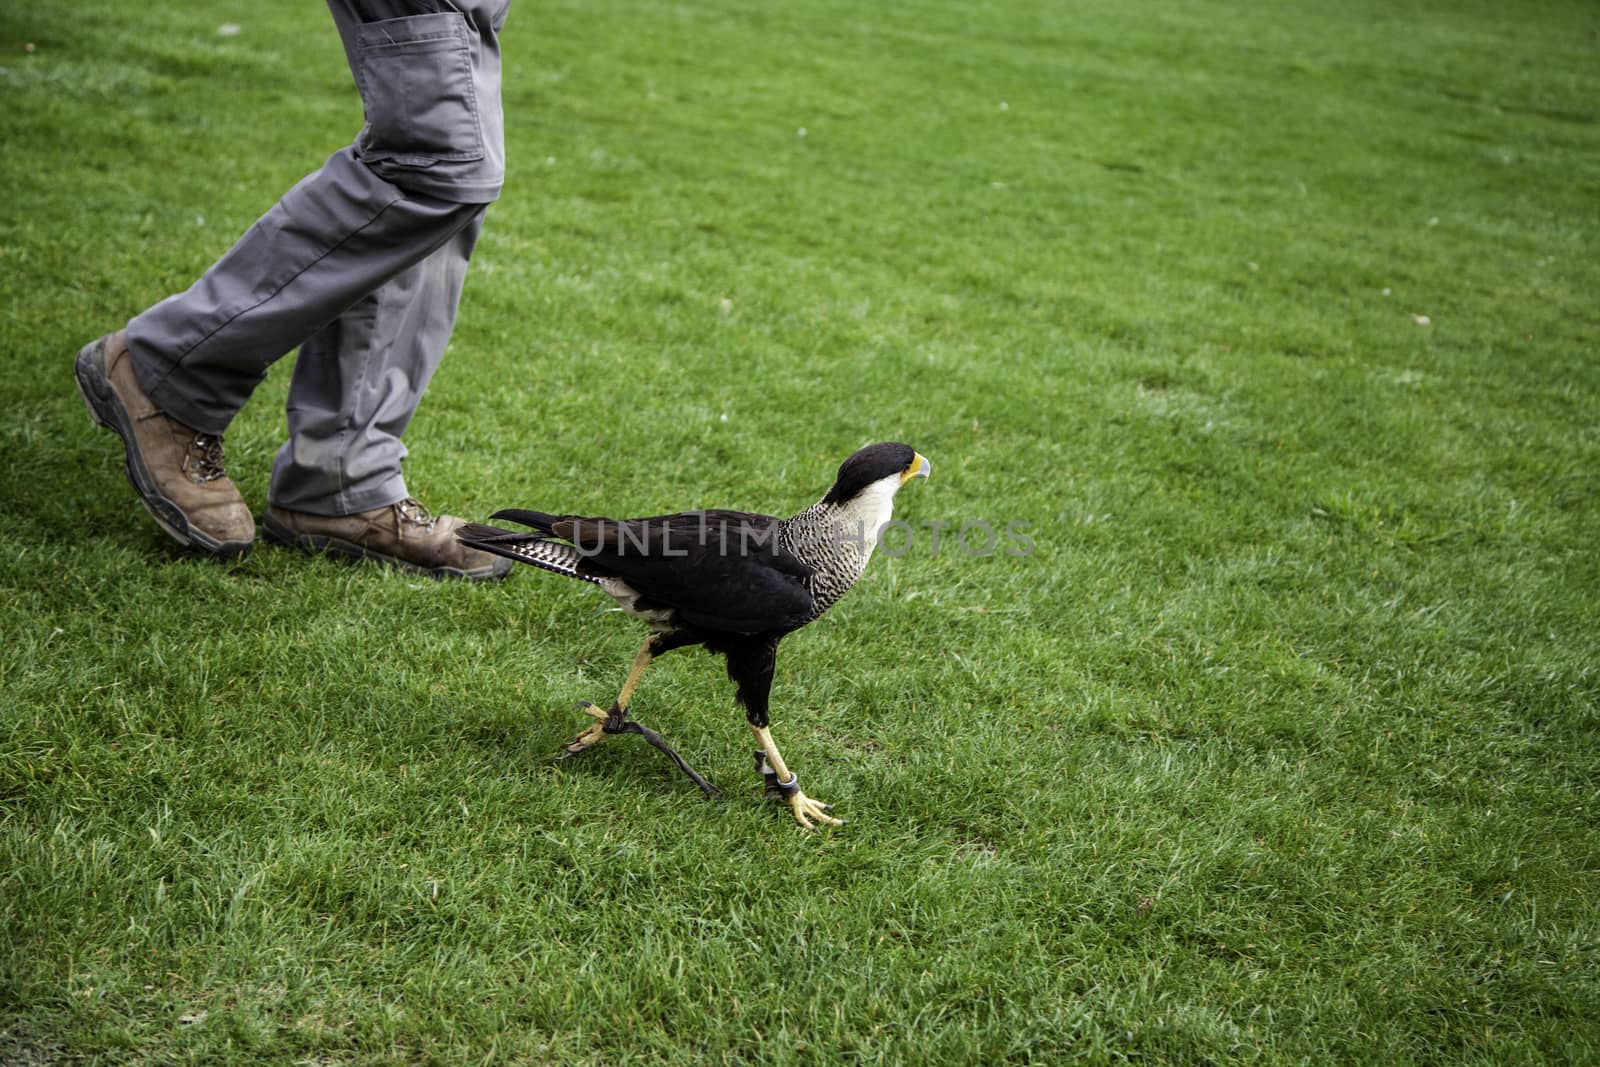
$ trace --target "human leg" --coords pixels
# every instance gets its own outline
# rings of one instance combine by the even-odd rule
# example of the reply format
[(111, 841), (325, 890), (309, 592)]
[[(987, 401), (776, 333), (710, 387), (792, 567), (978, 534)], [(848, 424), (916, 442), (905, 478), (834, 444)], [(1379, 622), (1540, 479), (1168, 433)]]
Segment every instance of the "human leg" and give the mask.
[(401, 438), (440, 360), (451, 333), (469, 258), (481, 225), (481, 214), (428, 257), (360, 300), (302, 345), (293, 373), (287, 407), (289, 438), (275, 458), (269, 497), (275, 507), (322, 515), (345, 515), (397, 502), (407, 496), (400, 465), (407, 452)]
[[(207, 455), (220, 472), (220, 434), (276, 359), (362, 302), (449, 245), (441, 259), (463, 272), (485, 203), (498, 192), (501, 160), (497, 33), (506, 3), (451, 4), (329, 0), (350, 55), (370, 118), (358, 141), (296, 186), (190, 289), (137, 316), (126, 331), (86, 347), (77, 364), (80, 385), (96, 419), (118, 431), (128, 450), (130, 475), (147, 466), (137, 461), (141, 438), (119, 414), (136, 408), (152, 419), (166, 420), (209, 448)], [(412, 409), (442, 350), (454, 312), (453, 294), (434, 350), (400, 369)], [(172, 500), (134, 478), (145, 504), (177, 539), (214, 551), (204, 538), (185, 535), (186, 521), (165, 521)], [(411, 413), (387, 411), (374, 423), (395, 430), (377, 435), (381, 451), (392, 448)], [(436, 270), (422, 270), (412, 291), (459, 293), (459, 283), (438, 285)], [(231, 494), (230, 514), (245, 507), (224, 477), (208, 484)], [(427, 299), (424, 319), (437, 325), (439, 299)], [(108, 401), (114, 366), (124, 398)], [(176, 483), (181, 473), (176, 466), (157, 477)], [(156, 449), (180, 457), (183, 449)]]
[[(473, 219), (427, 257), (358, 301), (302, 345), (291, 384), (288, 408), (290, 438), (277, 454), (263, 530), (271, 541), (467, 577), (504, 577), (508, 562), (461, 546), (453, 536), (460, 519), (432, 516), (407, 494), (401, 474), (402, 436), (442, 356), (453, 327), (465, 273), (482, 224), (482, 205)], [(411, 199), (481, 200), (498, 192), (503, 155), (499, 100), (498, 33), (506, 3), (461, 4), (458, 12), (402, 16), (403, 5), (381, 0), (329, 0), (367, 107), (367, 124), (355, 145), (358, 156), (375, 172), (411, 187)], [(439, 100), (422, 117), (394, 113), (396, 91), (414, 102), (415, 62), (435, 71), (426, 81)]]
[(269, 542), (370, 559), (450, 577), (501, 578), (510, 570), (508, 561), (465, 547), (453, 536), (461, 521), (449, 515), (434, 517), (407, 493), (399, 464), (407, 452), (400, 438), (438, 362), (450, 333), (468, 260), (479, 227), (475, 222), (433, 255), (369, 295), (302, 346), (291, 382), (288, 409), (290, 436), (275, 459), (263, 534)]
[(406, 273), (480, 218), (483, 205), (455, 203), (409, 194), (380, 178), (347, 148), (336, 153), (318, 170), (293, 188), (187, 291), (155, 305), (128, 323), (128, 342), (140, 380), (162, 410), (201, 431), (220, 435), (274, 362), (399, 274)]

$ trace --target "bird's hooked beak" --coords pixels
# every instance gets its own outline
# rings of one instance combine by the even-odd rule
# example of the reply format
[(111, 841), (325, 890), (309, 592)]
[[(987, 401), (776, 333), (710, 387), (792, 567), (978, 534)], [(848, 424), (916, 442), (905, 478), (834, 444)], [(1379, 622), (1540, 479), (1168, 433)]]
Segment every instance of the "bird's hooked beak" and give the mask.
[(900, 484), (904, 485), (913, 478), (928, 478), (931, 472), (931, 462), (919, 453), (914, 453), (913, 460), (900, 475)]

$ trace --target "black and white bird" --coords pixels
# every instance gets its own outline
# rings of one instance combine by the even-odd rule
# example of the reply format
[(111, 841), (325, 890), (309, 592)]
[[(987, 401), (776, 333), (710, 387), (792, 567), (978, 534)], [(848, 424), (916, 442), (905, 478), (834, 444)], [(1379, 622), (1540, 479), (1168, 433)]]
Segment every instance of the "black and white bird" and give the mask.
[(813, 829), (813, 821), (841, 825), (829, 806), (806, 796), (781, 756), (769, 730), (769, 695), (780, 639), (824, 614), (862, 575), (882, 530), (891, 519), (895, 493), (911, 479), (929, 476), (930, 462), (907, 445), (891, 442), (869, 445), (845, 459), (830, 490), (816, 503), (788, 519), (731, 510), (704, 510), (625, 520), (507, 509), (490, 516), (530, 527), (532, 534), (477, 524), (465, 525), (457, 534), (466, 545), (599, 586), (626, 611), (652, 626), (615, 701), (606, 709), (580, 704), (597, 721), (564, 747), (569, 756), (586, 750), (615, 733), (638, 733), (664, 752), (711, 796), (718, 792), (653, 732), (628, 718), (629, 704), (650, 661), (670, 650), (698, 644), (726, 657), (728, 673), (760, 748), (755, 761), (771, 795), (785, 799), (801, 827)]

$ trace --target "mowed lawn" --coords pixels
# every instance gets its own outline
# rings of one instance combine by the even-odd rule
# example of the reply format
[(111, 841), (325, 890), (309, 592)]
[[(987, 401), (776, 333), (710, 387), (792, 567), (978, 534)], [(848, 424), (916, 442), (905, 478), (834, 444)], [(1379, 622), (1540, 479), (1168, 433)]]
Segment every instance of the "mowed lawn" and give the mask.
[[(0, 7), (0, 1064), (393, 1064), (1594, 1063), (1600, 1049), (1600, 11), (1584, 0), (1245, 4), (1236, 0), (515, 4), (504, 38), (511, 176), (480, 243), (450, 352), (408, 436), (410, 488), (435, 510), (480, 519), (505, 506), (634, 516), (703, 505), (790, 514), (819, 497), (842, 458), (868, 440), (905, 440), (933, 460), (933, 477), (901, 492), (896, 543), (834, 612), (783, 644), (774, 698), (774, 735), (806, 785), (849, 825), (808, 836), (762, 790), (722, 663), (690, 650), (653, 667), (634, 709), (727, 793), (711, 802), (638, 737), (556, 764), (583, 700), (610, 701), (643, 632), (593, 589), (530, 570), (495, 588), (441, 584), (266, 548), (221, 566), (176, 549), (134, 502), (113, 437), (90, 423), (70, 380), (76, 348), (191, 280), (290, 185), (353, 136), (361, 111), (336, 35), (319, 3), (77, 1)], [(227, 434), (229, 469), (258, 510), (284, 422), (285, 359)]]

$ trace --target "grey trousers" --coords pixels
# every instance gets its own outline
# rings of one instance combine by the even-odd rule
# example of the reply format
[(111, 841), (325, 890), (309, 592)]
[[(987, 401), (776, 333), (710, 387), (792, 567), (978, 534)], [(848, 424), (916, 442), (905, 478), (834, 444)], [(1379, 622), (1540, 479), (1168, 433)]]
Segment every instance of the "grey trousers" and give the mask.
[(221, 434), (275, 361), (299, 346), (287, 407), (289, 437), (274, 460), (269, 498), (276, 507), (337, 516), (395, 503), (407, 495), (399, 464), (407, 452), (400, 441), (450, 338), (466, 270), (488, 205), (499, 193), (504, 171), (498, 35), (511, 0), (328, 0), (363, 101), (366, 121), (356, 141), (296, 185), (191, 287), (133, 318), (126, 330), (135, 372), (162, 410), (201, 431)]

